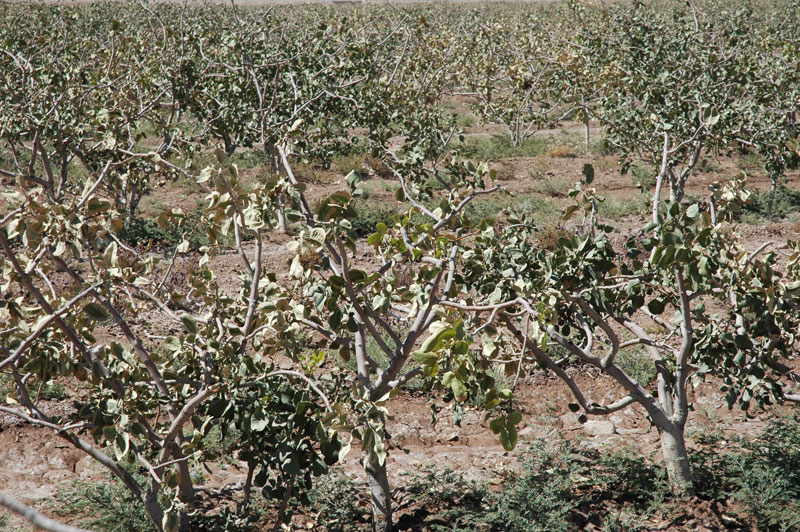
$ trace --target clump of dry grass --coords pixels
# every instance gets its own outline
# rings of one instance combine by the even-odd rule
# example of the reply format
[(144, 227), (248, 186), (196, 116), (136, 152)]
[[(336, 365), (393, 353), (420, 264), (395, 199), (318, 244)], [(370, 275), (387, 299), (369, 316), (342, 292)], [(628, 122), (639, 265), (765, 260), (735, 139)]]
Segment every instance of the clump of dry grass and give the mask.
[(547, 152), (547, 156), (553, 158), (572, 158), (576, 157), (576, 154), (572, 147), (564, 144), (555, 144), (549, 148)]

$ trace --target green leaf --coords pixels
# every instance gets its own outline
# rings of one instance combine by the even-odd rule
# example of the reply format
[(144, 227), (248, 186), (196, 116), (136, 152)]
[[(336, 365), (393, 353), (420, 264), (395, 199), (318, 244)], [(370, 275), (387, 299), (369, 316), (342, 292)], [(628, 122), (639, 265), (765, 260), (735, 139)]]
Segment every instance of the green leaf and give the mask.
[(108, 211), (112, 206), (111, 202), (107, 200), (98, 198), (94, 196), (87, 201), (86, 205), (87, 215), (92, 216)]
[(467, 389), (465, 385), (459, 378), (455, 377), (456, 378), (451, 379), (450, 386), (455, 398), (459, 400), (465, 396), (467, 392)]
[(659, 315), (664, 312), (665, 307), (665, 303), (660, 299), (657, 298), (652, 300), (648, 304), (648, 309), (652, 314)]
[(585, 178), (585, 181), (587, 185), (593, 182), (595, 176), (595, 172), (592, 164), (586, 163), (588, 164), (584, 164), (583, 170), (582, 172)]
[(576, 205), (572, 205), (566, 208), (562, 217), (563, 220), (569, 220), (579, 209), (580, 208)]
[(165, 341), (164, 346), (167, 350), (175, 352), (181, 349), (181, 345), (180, 341), (177, 337), (173, 336), (168, 336)]
[(437, 353), (431, 352), (416, 351), (413, 355), (417, 361), (421, 364), (425, 366), (432, 366), (439, 362), (439, 356)]
[(456, 331), (441, 322), (437, 322), (432, 325), (431, 328), (432, 333), (425, 341), (422, 345), (420, 351), (433, 351), (438, 350), (447, 339), (455, 337)]
[(93, 303), (88, 303), (83, 309), (87, 316), (91, 319), (97, 321), (104, 321), (108, 319), (108, 315), (105, 311), (100, 305)]
[(503, 430), (500, 431), (499, 436), (501, 443), (503, 447), (506, 451), (512, 451), (516, 445), (518, 438), (518, 434), (516, 428), (513, 424), (505, 424)]
[(198, 330), (197, 324), (193, 317), (185, 313), (181, 318), (182, 323), (188, 332), (192, 334), (197, 334)]
[(290, 276), (296, 279), (302, 279), (304, 270), (300, 261), (299, 255), (296, 255), (293, 259), (290, 266), (289, 272)]

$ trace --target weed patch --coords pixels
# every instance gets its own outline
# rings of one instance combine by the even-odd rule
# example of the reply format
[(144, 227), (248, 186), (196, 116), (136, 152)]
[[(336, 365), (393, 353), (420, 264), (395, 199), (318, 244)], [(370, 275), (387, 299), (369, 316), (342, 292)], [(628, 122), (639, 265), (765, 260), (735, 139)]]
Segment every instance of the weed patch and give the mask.
[(152, 532), (153, 526), (142, 504), (121, 484), (114, 482), (101, 482), (93, 483), (81, 481), (76, 481), (61, 488), (53, 502), (53, 512), (57, 515), (71, 520), (79, 526), (105, 532)]
[(656, 185), (657, 172), (656, 169), (652, 166), (644, 164), (637, 164), (630, 169), (631, 177), (633, 184), (638, 188), (644, 191), (648, 191)]
[(531, 189), (533, 192), (550, 197), (565, 197), (573, 184), (572, 180), (560, 177), (551, 177), (545, 176), (534, 184)]
[(375, 232), (377, 223), (384, 223), (390, 226), (393, 224), (392, 217), (399, 212), (392, 207), (388, 207), (380, 202), (372, 202), (362, 201), (355, 204), (356, 218), (351, 221), (353, 230), (361, 237), (367, 236)]
[(755, 191), (751, 196), (751, 201), (744, 206), (744, 211), (758, 216), (767, 217), (785, 218), (794, 213), (800, 212), (800, 191), (794, 190), (784, 186), (779, 186), (773, 192), (767, 191)]
[(369, 507), (367, 501), (362, 500), (360, 496), (363, 491), (341, 472), (336, 472), (317, 481), (315, 486), (309, 494), (312, 508), (319, 513), (318, 522), (324, 525), (326, 532), (355, 532), (363, 529), (368, 520)]

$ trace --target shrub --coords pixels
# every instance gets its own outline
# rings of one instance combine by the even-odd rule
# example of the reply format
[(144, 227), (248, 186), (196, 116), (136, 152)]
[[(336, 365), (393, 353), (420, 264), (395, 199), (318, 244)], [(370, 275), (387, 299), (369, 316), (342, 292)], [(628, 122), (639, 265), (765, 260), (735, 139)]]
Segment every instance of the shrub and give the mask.
[(656, 375), (656, 371), (654, 365), (650, 359), (642, 353), (634, 349), (621, 349), (615, 358), (614, 363), (637, 382), (644, 384), (649, 383)]
[(642, 164), (632, 166), (630, 171), (633, 184), (638, 188), (644, 191), (647, 191), (654, 187), (656, 183), (657, 173), (656, 169), (650, 165)]
[(323, 525), (323, 529), (329, 532), (354, 532), (360, 530), (367, 521), (368, 503), (360, 499), (361, 490), (346, 476), (342, 473), (337, 471), (317, 481), (316, 485), (309, 494), (311, 506), (318, 514), (318, 524)]
[(352, 171), (363, 173), (364, 171), (367, 160), (365, 154), (352, 153), (351, 154), (335, 156), (332, 160), (332, 167), (338, 172), (343, 175), (347, 175)]
[(392, 224), (392, 216), (398, 212), (393, 208), (384, 206), (381, 202), (367, 202), (363, 201), (356, 204), (355, 208), (357, 216), (351, 221), (353, 229), (358, 235), (362, 237), (367, 236), (375, 232), (377, 223)]
[(555, 177), (544, 177), (535, 183), (531, 189), (533, 192), (552, 197), (565, 197), (573, 184), (573, 181), (565, 178)]
[(152, 532), (153, 525), (140, 501), (134, 497), (128, 489), (118, 482), (95, 482), (75, 481), (61, 487), (53, 502), (53, 512), (57, 515), (71, 519), (80, 526), (89, 528), (102, 532)]
[(561, 144), (556, 144), (547, 149), (547, 156), (553, 158), (572, 158), (576, 157), (576, 154), (572, 147), (567, 145)]
[(769, 191), (756, 191), (752, 194), (750, 203), (744, 205), (744, 211), (761, 216), (771, 216), (781, 218), (786, 217), (793, 213), (800, 211), (800, 192), (784, 186), (780, 186), (775, 189), (773, 193)]

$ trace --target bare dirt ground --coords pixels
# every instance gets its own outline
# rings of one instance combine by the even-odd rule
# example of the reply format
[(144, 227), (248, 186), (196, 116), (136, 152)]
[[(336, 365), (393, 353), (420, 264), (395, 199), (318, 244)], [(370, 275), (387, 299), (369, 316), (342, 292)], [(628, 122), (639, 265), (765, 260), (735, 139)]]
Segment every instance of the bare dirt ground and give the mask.
[[(452, 414), (442, 411), (438, 423), (433, 427), (426, 397), (405, 395), (389, 401), (390, 412), (400, 413), (389, 425), (392, 448), (388, 462), (393, 488), (400, 490), (417, 475), (422, 475), (429, 468), (456, 469), (468, 480), (481, 480), (500, 486), (524, 455), (527, 445), (537, 440), (578, 439), (582, 445), (617, 450), (629, 446), (658, 463), (660, 459), (659, 437), (639, 407), (632, 406), (611, 416), (593, 418), (583, 425), (565, 406), (572, 401), (569, 390), (560, 380), (538, 373), (520, 383), (520, 404), (524, 417), (520, 430), (520, 442), (514, 452), (506, 452), (483, 420), (483, 412), (467, 410), (459, 428), (453, 424)], [(96, 482), (106, 477), (97, 465), (48, 430), (26, 427), (9, 418), (0, 418), (0, 484), (6, 492), (33, 506), (52, 512), (52, 502), (60, 484), (77, 480)], [(695, 409), (687, 425), (688, 445), (693, 446), (693, 436), (711, 429), (722, 431), (726, 438), (758, 433), (776, 411), (754, 411), (755, 418), (746, 419), (742, 412), (728, 410), (716, 382), (699, 383), (693, 391)], [(245, 480), (246, 468), (232, 463), (221, 463), (212, 466), (203, 488), (211, 493), (228, 493)], [(601, 404), (619, 396), (619, 391), (606, 377), (585, 374), (575, 376), (581, 386), (591, 380), (592, 399)], [(358, 462), (359, 451), (356, 445), (340, 467), (357, 485), (363, 482), (363, 471)], [(666, 530), (723, 530), (727, 529), (712, 512), (690, 527), (667, 527)], [(300, 511), (292, 523), (300, 529), (317, 527), (313, 515)], [(70, 408), (68, 402), (47, 402), (44, 409), (53, 412)], [(4, 530), (19, 530), (20, 521), (12, 519)], [(659, 523), (653, 523), (653, 529), (659, 529)]]
[[(245, 7), (252, 7), (285, 5), (296, 6), (314, 4), (322, 5), (355, 6), (364, 4), (375, 5), (402, 5), (425, 4), (486, 4), (486, 0), (235, 0), (235, 5)], [(564, 0), (492, 0), (492, 3), (513, 3), (517, 4), (534, 3), (552, 3)], [(82, 4), (95, 2), (97, 0), (42, 0), (47, 3), (62, 4)], [(224, 0), (190, 0), (188, 4), (209, 4), (230, 5), (231, 2)], [(185, 3), (178, 0), (157, 0), (166, 3)], [(23, 3), (31, 0), (15, 0)]]
[[(395, 487), (401, 487), (411, 474), (421, 472), (426, 465), (458, 468), (466, 478), (477, 478), (502, 483), (505, 471), (514, 468), (528, 443), (537, 439), (563, 438), (580, 440), (589, 446), (632, 446), (658, 462), (660, 458), (658, 435), (639, 407), (632, 406), (609, 417), (592, 418), (583, 425), (566, 407), (572, 400), (568, 388), (559, 380), (541, 373), (535, 373), (520, 382), (520, 406), (524, 414), (518, 449), (510, 453), (505, 451), (483, 420), (483, 412), (467, 411), (459, 428), (452, 423), (452, 415), (443, 410), (438, 423), (433, 426), (427, 397), (407, 394), (389, 401), (390, 412), (401, 413), (388, 425), (393, 447), (389, 460), (391, 478)], [(48, 505), (63, 483), (77, 480), (100, 481), (105, 477), (99, 467), (48, 430), (28, 427), (8, 416), (0, 416), (0, 488), (20, 500), (49, 512)], [(525, 193), (534, 190), (541, 179), (565, 179), (570, 183), (577, 180), (585, 163), (595, 163), (598, 190), (612, 199), (625, 200), (640, 194), (628, 175), (620, 175), (613, 157), (579, 156), (566, 158), (519, 157), (492, 162), (509, 174), (503, 184), (512, 192)], [(728, 411), (717, 382), (698, 383), (692, 391), (696, 410), (690, 414), (687, 432), (691, 448), (693, 435), (713, 426), (727, 436), (757, 433), (776, 411), (755, 411), (755, 418), (747, 419), (741, 411)], [(800, 237), (800, 222), (777, 221), (761, 225), (741, 225), (739, 229), (749, 243), (774, 240), (776, 244)], [(713, 172), (698, 172), (689, 182), (688, 193), (701, 197), (707, 194), (708, 185), (734, 175), (739, 171), (732, 161), (721, 158)], [(245, 471), (234, 464), (214, 466), (204, 488), (213, 491), (244, 481)], [(593, 374), (581, 374), (576, 376), (580, 385), (591, 380), (592, 400), (602, 404), (618, 398), (621, 393), (608, 378)], [(225, 289), (234, 290), (241, 258), (234, 253), (213, 258), (212, 266)], [(289, 237), (272, 234), (266, 250), (264, 262), (273, 271), (285, 272), (288, 255), (285, 245)], [(159, 201), (168, 206), (194, 208), (203, 195), (200, 191), (190, 197), (185, 191), (167, 187), (158, 191)], [(308, 192), (312, 200), (345, 187), (343, 178), (319, 183), (310, 183)], [(356, 446), (341, 466), (347, 475), (359, 482), (363, 479)], [(70, 400), (42, 402), (45, 412), (66, 413), (71, 407)], [(640, 225), (646, 220), (642, 214), (623, 220), (611, 220), (623, 230)], [(712, 514), (703, 522), (701, 518), (693, 529), (726, 529)], [(749, 181), (756, 189), (767, 189), (769, 184), (766, 176), (757, 175)], [(390, 200), (391, 192), (375, 185), (374, 198)], [(294, 524), (314, 528), (313, 518), (301, 514)], [(11, 518), (5, 530), (24, 530), (21, 521)], [(470, 134), (486, 134), (497, 128), (471, 128)], [(789, 175), (789, 187), (798, 188), (797, 173)], [(532, 177), (531, 168), (537, 165), (545, 167), (538, 177)], [(553, 200), (565, 204), (566, 199), (557, 195)], [(139, 320), (151, 320), (152, 316), (142, 315)], [(572, 123), (568, 128), (577, 131), (578, 125)]]

